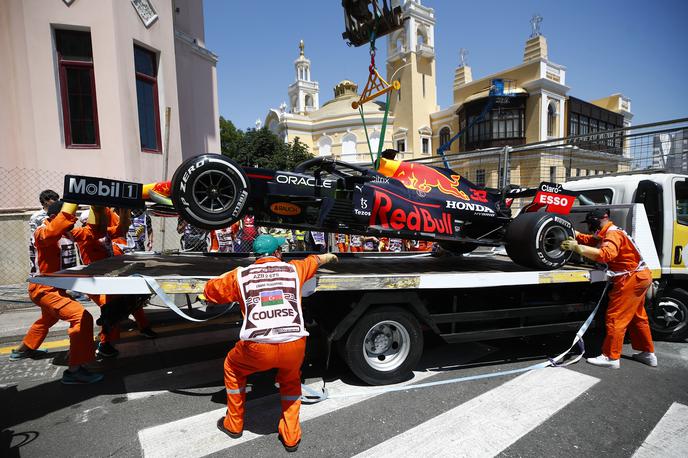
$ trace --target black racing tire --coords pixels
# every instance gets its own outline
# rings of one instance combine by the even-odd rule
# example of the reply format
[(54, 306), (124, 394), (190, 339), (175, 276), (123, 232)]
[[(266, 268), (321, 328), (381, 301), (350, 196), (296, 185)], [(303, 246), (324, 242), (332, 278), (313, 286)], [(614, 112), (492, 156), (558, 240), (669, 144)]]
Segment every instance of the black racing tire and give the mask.
[(688, 337), (688, 292), (680, 288), (673, 288), (663, 292), (653, 303), (651, 307), (648, 307), (648, 317), (651, 330), (653, 337), (657, 340), (682, 341)]
[(479, 245), (475, 243), (468, 242), (464, 242), (456, 241), (458, 242), (439, 241), (439, 245), (442, 249), (454, 254), (466, 254), (471, 252), (475, 250)]
[(187, 159), (176, 169), (171, 182), (172, 200), (175, 208), (181, 217), (188, 223), (196, 227), (208, 230), (224, 228), (229, 226), (241, 218), (246, 209), (250, 190), (250, 184), (246, 174), (236, 162), (220, 154), (204, 154)]
[(564, 251), (559, 248), (562, 241), (569, 237), (574, 237), (575, 233), (572, 223), (562, 215), (541, 212), (519, 214), (508, 226), (505, 239), (507, 253), (514, 262), (523, 266), (539, 270), (550, 270), (562, 267), (571, 257), (571, 251)]
[(344, 338), (344, 345), (339, 346), (342, 356), (353, 373), (364, 382), (373, 385), (383, 385), (396, 383), (410, 379), (412, 375), (412, 369), (416, 366), (422, 354), (423, 348), (423, 335), (419, 322), (411, 312), (395, 306), (385, 306), (371, 309), (358, 320)]

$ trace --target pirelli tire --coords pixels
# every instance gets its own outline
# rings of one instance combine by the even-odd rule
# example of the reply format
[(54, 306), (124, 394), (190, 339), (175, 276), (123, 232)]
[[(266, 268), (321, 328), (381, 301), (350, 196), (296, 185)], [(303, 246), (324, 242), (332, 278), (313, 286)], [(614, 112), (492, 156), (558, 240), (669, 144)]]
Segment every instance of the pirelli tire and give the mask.
[(664, 291), (656, 298), (651, 307), (647, 307), (649, 322), (653, 337), (657, 340), (682, 341), (688, 337), (688, 292), (681, 288), (671, 288)]
[(508, 226), (505, 239), (507, 253), (514, 262), (523, 266), (539, 270), (550, 270), (562, 267), (571, 258), (571, 252), (560, 250), (560, 243), (568, 237), (574, 237), (575, 232), (572, 223), (563, 215), (541, 212), (519, 214)]
[(402, 308), (394, 306), (382, 306), (370, 310), (357, 321), (340, 343), (339, 348), (345, 361), (353, 373), (364, 382), (373, 385), (383, 385), (401, 382), (411, 378), (413, 369), (420, 359), (423, 349), (423, 336), (420, 324), (412, 313)]
[(250, 190), (249, 180), (242, 168), (234, 161), (220, 154), (204, 154), (187, 159), (176, 169), (171, 182), (172, 199), (174, 207), (182, 218), (193, 226), (208, 230), (224, 228), (229, 226), (241, 218), (246, 209)]

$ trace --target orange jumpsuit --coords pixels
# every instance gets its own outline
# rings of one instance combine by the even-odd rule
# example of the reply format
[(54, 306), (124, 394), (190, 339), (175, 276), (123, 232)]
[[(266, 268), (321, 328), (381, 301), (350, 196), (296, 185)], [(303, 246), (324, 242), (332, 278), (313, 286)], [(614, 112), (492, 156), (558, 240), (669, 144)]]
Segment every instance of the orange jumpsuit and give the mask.
[(599, 257), (595, 261), (607, 264), (610, 271), (620, 274), (613, 277), (607, 310), (605, 318), (606, 334), (602, 348), (602, 353), (613, 360), (620, 358), (626, 329), (629, 329), (632, 347), (636, 350), (646, 352), (654, 352), (654, 348), (647, 315), (644, 306), (646, 292), (652, 282), (652, 275), (650, 270), (646, 267), (638, 269), (641, 258), (632, 241), (623, 231), (616, 229), (610, 221), (595, 235), (578, 234), (577, 241), (585, 245), (598, 247), (600, 251)]
[[(87, 238), (82, 240), (77, 243), (82, 261), (84, 265), (115, 255), (120, 255), (124, 254), (122, 250), (117, 244), (123, 242), (126, 246), (126, 236), (128, 228), (119, 226), (119, 216), (108, 208), (105, 209), (108, 220), (107, 231), (101, 238)], [(102, 343), (114, 341), (120, 339), (120, 330), (119, 326), (112, 326), (106, 334), (101, 327), (99, 334), (99, 339)], [(141, 307), (132, 313), (140, 329), (147, 328), (150, 324)], [(100, 307), (104, 306), (111, 298), (105, 295), (89, 295), (89, 298)], [(90, 228), (95, 227), (88, 223), (85, 227)]]
[[(95, 359), (95, 348), (93, 340), (93, 318), (83, 305), (72, 298), (64, 291), (50, 286), (40, 285), (31, 283), (28, 287), (29, 295), (33, 302), (41, 308), (41, 317), (31, 326), (23, 340), (24, 345), (33, 350), (39, 348), (47, 335), (49, 330), (57, 321), (62, 320), (71, 323), (68, 332), (70, 341), (69, 360), (69, 366), (75, 366), (85, 364)], [(78, 219), (72, 214), (61, 212), (53, 218), (48, 220), (36, 230), (34, 237), (37, 251), (37, 263), (41, 274), (48, 274), (56, 272), (62, 269), (62, 250), (59, 244), (60, 239)], [(91, 228), (73, 228), (71, 233), (77, 243), (98, 236)]]
[(336, 239), (338, 250), (341, 253), (348, 252), (348, 245), (347, 241), (348, 237), (346, 234), (342, 234), (338, 233), (337, 235), (336, 233)]
[[(301, 367), (305, 354), (306, 337), (301, 337), (296, 340), (280, 343), (266, 343), (250, 340), (239, 340), (228, 354), (224, 364), (224, 378), (227, 391), (227, 413), (223, 426), (231, 432), (240, 433), (243, 429), (246, 379), (249, 375), (256, 372), (277, 368), (276, 380), (279, 384), (282, 412), (278, 427), (279, 433), (287, 447), (295, 445), (301, 440), (301, 428), (299, 422), (301, 387)], [(210, 302), (220, 303), (239, 302), (244, 316), (244, 327), (246, 327), (246, 304), (244, 304), (238, 281), (238, 268), (207, 282), (203, 293)], [(306, 281), (313, 277), (318, 267), (318, 257), (313, 255), (303, 260), (293, 260), (288, 263), (296, 268), (300, 291)], [(276, 257), (264, 257), (257, 260), (253, 266), (273, 262), (280, 262)]]

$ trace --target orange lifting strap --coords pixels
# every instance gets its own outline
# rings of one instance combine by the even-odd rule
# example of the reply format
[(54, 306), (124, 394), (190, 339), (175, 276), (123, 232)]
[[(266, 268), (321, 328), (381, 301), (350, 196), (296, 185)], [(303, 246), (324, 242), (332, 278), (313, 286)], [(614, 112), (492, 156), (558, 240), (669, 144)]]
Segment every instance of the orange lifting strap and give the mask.
[(391, 85), (386, 82), (379, 74), (376, 69), (372, 66), (369, 76), (369, 78), (359, 100), (352, 102), (352, 106), (355, 110), (364, 103), (374, 99), (375, 98), (392, 90), (400, 90), (400, 84), (398, 80), (393, 81)]

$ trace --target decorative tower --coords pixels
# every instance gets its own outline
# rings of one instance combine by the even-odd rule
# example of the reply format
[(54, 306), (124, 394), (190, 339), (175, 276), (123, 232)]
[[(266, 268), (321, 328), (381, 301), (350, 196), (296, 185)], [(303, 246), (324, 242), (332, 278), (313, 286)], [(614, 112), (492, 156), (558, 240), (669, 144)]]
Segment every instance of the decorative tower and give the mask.
[[(430, 128), (430, 113), (437, 111), (434, 37), (435, 18), (433, 9), (421, 5), (421, 0), (392, 0), (392, 7), (401, 6), (404, 22), (404, 27), (390, 35), (388, 39), (387, 78), (391, 85), (392, 80), (400, 80), (401, 89), (391, 93), (390, 111), (395, 114), (393, 144), (396, 149), (404, 148), (406, 152), (412, 152), (412, 157), (419, 157), (432, 154), (437, 145), (432, 146), (432, 132)], [(411, 154), (404, 157), (410, 158)]]
[(310, 60), (305, 57), (304, 52), (304, 43), (302, 39), (299, 44), (300, 55), (294, 62), (296, 73), (296, 80), (289, 86), (288, 91), (290, 102), (290, 111), (293, 113), (304, 115), (319, 108), (319, 84), (315, 81), (311, 81), (310, 66)]
[(468, 83), (472, 82), (472, 69), (467, 63), (468, 50), (465, 48), (461, 48), (459, 54), (460, 58), (460, 62), (459, 66), (455, 70), (455, 74), (453, 86), (454, 90)]

